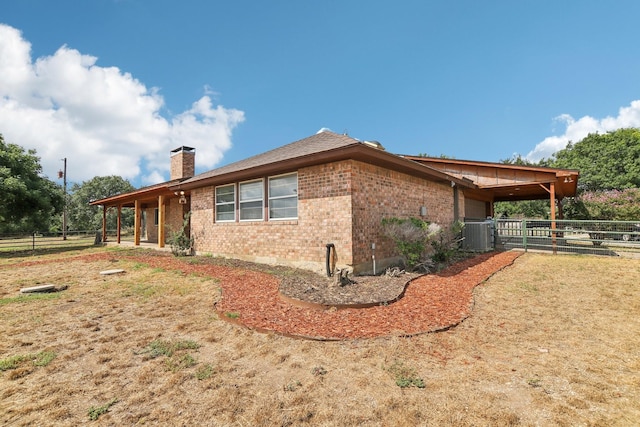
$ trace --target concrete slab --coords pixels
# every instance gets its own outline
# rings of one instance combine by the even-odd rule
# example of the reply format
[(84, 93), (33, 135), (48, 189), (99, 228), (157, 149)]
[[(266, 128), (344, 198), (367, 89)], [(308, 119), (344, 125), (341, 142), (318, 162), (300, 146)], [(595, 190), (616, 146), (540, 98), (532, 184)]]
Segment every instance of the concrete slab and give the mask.
[(41, 285), (37, 286), (24, 288), (20, 289), (21, 294), (22, 293), (36, 293), (41, 292), (39, 293), (49, 292), (53, 292), (57, 289), (55, 289), (55, 285), (51, 284), (44, 284), (46, 285)]
[(113, 270), (109, 270), (101, 271), (100, 274), (103, 275), (107, 275), (120, 274), (125, 272), (125, 270), (121, 269), (111, 269)]

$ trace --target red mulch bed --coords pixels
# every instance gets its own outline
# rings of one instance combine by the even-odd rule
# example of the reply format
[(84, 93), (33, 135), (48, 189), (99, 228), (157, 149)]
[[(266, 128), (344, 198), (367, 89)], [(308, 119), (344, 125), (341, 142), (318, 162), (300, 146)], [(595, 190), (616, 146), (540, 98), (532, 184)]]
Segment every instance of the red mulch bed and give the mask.
[[(271, 274), (230, 266), (208, 264), (205, 260), (197, 262), (192, 258), (175, 258), (162, 253), (147, 252), (134, 254), (104, 253), (77, 256), (54, 260), (18, 262), (12, 265), (24, 267), (33, 264), (62, 262), (72, 259), (82, 259), (88, 262), (107, 259), (117, 262), (118, 258), (130, 259), (165, 269), (179, 270), (186, 274), (197, 273), (217, 278), (222, 289), (222, 297), (214, 306), (221, 319), (234, 322), (259, 331), (272, 331), (284, 335), (321, 340), (341, 340), (396, 335), (406, 336), (446, 329), (459, 323), (470, 315), (473, 304), (473, 289), (498, 271), (511, 264), (522, 253), (518, 252), (496, 252), (484, 254), (462, 261), (436, 274), (421, 276), (410, 282), (403, 297), (394, 303), (366, 308), (356, 308), (320, 310), (295, 306), (284, 301), (279, 294), (279, 278)], [(218, 294), (212, 294), (205, 297), (215, 300)], [(11, 268), (11, 264), (0, 267), (0, 269)]]
[(500, 252), (480, 255), (456, 264), (437, 274), (421, 276), (410, 283), (402, 299), (392, 304), (358, 309), (326, 310), (322, 311), (295, 306), (285, 302), (279, 297), (277, 280), (273, 278), (266, 280), (245, 280), (233, 283), (222, 281), (222, 300), (215, 306), (221, 318), (231, 321), (230, 314), (239, 323), (251, 328), (263, 331), (271, 331), (290, 336), (322, 340), (340, 340), (395, 335), (412, 335), (446, 329), (459, 323), (470, 315), (473, 304), (473, 289), (492, 275), (512, 263), (522, 253), (516, 252)]

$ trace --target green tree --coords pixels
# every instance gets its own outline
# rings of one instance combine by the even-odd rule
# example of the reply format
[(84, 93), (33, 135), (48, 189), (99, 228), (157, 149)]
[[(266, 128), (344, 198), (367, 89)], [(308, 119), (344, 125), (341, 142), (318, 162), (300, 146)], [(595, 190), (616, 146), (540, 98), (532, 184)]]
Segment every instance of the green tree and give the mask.
[(47, 231), (63, 209), (63, 192), (60, 186), (41, 175), (42, 169), (35, 150), (26, 151), (21, 147), (15, 144), (7, 144), (0, 133), (0, 233)]
[[(97, 230), (101, 228), (103, 216), (101, 207), (89, 205), (89, 202), (128, 192), (135, 190), (135, 187), (128, 181), (118, 176), (108, 176), (104, 177), (95, 177), (80, 184), (74, 184), (71, 189), (71, 194), (69, 198), (68, 213), (68, 220), (69, 228), (75, 230)], [(122, 226), (125, 227), (133, 226), (134, 220), (134, 214), (131, 209), (122, 209)], [(115, 229), (117, 225), (117, 211), (110, 209), (107, 213), (107, 229)]]
[(594, 133), (575, 143), (570, 142), (565, 149), (558, 151), (549, 161), (550, 167), (578, 169), (580, 173), (579, 186), (581, 190), (590, 191), (620, 190), (628, 188), (640, 188), (640, 129), (634, 128), (624, 128), (602, 134)]
[(537, 166), (539, 165), (527, 159), (522, 157), (520, 154), (515, 154), (511, 157), (506, 159), (502, 159), (498, 162), (500, 163), (513, 165), (528, 166)]
[(592, 192), (585, 192), (580, 196), (572, 199), (565, 206), (565, 213), (568, 219), (595, 219), (604, 220), (635, 221), (640, 219), (640, 188), (628, 188), (630, 189)]
[(498, 217), (505, 216), (511, 218), (542, 218), (544, 219), (549, 217), (550, 205), (548, 200), (521, 200), (523, 201), (499, 202), (494, 202), (494, 208), (495, 216)]

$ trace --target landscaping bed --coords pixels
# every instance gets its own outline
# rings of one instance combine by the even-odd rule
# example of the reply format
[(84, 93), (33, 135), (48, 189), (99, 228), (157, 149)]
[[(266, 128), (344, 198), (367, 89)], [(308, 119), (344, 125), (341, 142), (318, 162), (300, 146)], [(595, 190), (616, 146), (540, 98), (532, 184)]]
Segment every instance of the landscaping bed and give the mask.
[[(222, 297), (215, 307), (221, 318), (261, 331), (271, 331), (286, 335), (322, 340), (339, 340), (394, 335), (406, 336), (445, 329), (457, 324), (469, 316), (473, 303), (473, 288), (501, 269), (511, 264), (522, 253), (516, 252), (500, 252), (483, 254), (460, 262), (436, 274), (421, 276), (411, 281), (403, 295), (398, 301), (391, 303), (381, 303), (372, 307), (318, 310), (311, 307), (297, 305), (281, 298), (277, 280), (240, 281), (232, 283), (226, 282), (222, 283)], [(328, 282), (324, 279), (311, 284), (308, 275), (301, 289), (326, 288)], [(396, 291), (401, 282), (395, 284)]]

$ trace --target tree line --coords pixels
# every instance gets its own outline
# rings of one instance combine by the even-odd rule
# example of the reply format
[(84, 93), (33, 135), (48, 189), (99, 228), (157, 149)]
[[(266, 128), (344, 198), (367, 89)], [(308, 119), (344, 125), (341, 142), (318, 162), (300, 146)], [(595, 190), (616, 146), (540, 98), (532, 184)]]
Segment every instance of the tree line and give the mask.
[[(102, 226), (102, 212), (100, 207), (88, 205), (92, 201), (131, 191), (136, 189), (129, 181), (118, 176), (95, 177), (81, 183), (74, 183), (65, 196), (62, 185), (43, 175), (40, 160), (35, 150), (26, 150), (15, 143), (6, 143), (0, 133), (0, 234), (42, 231), (61, 231), (63, 210), (66, 204), (68, 230), (99, 230)], [(640, 128), (624, 128), (602, 134), (594, 133), (577, 142), (569, 142), (566, 147), (550, 157), (534, 163), (519, 156), (501, 160), (502, 163), (559, 168), (578, 169), (580, 173), (577, 196), (563, 201), (565, 219), (640, 220)], [(506, 215), (510, 217), (549, 218), (549, 202), (545, 200), (514, 202), (496, 202), (494, 208), (496, 215)], [(116, 229), (116, 212), (109, 211), (107, 217), (107, 229)], [(123, 226), (133, 226), (133, 213), (123, 209)]]
[[(136, 188), (128, 181), (118, 176), (95, 177), (85, 182), (73, 184), (66, 195), (62, 185), (43, 175), (42, 166), (35, 150), (27, 150), (16, 144), (6, 142), (0, 133), (0, 234), (44, 232), (62, 232), (62, 215), (66, 205), (68, 230), (98, 230), (102, 228), (102, 212), (100, 207), (88, 205), (91, 201), (134, 190)], [(115, 229), (117, 220), (117, 212), (107, 212), (107, 229)], [(123, 226), (133, 226), (133, 213), (123, 210)]]

